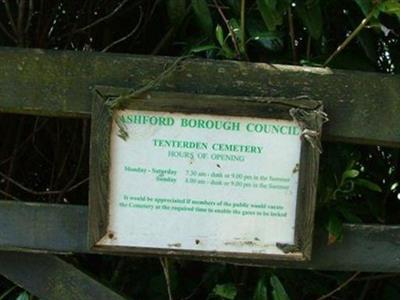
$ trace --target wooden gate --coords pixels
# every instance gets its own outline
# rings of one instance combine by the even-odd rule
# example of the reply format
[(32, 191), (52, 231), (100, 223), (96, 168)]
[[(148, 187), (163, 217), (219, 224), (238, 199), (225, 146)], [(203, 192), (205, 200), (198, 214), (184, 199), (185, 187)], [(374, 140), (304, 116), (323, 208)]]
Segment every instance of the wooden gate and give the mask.
[[(324, 127), (323, 140), (327, 141), (400, 147), (400, 77), (382, 74), (343, 71), (315, 68), (221, 61), (191, 60), (159, 84), (156, 90), (232, 96), (258, 96), (296, 98), (308, 97), (322, 101), (331, 121)], [(92, 91), (96, 85), (121, 87), (134, 89), (142, 86), (162, 72), (167, 65), (173, 62), (173, 58), (92, 53), (32, 50), (0, 48), (0, 112), (7, 113), (62, 117), (90, 118)], [(54, 254), (90, 253), (87, 244), (87, 206), (44, 204), (9, 201), (0, 201), (0, 273), (39, 297), (45, 299), (123, 299), (122, 297)], [(343, 241), (330, 246), (326, 245), (325, 234), (319, 231), (315, 233), (312, 261), (302, 262), (257, 261), (257, 265), (307, 269), (378, 272), (400, 272), (400, 226), (365, 225), (345, 224)]]

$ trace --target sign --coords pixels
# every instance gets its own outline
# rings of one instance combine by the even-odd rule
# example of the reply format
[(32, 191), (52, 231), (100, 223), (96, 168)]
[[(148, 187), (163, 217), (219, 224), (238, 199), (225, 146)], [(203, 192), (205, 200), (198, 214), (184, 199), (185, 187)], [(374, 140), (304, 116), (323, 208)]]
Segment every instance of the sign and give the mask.
[(95, 242), (95, 247), (105, 249), (123, 249), (156, 254), (164, 251), (203, 256), (209, 254), (226, 257), (253, 257), (258, 258), (290, 256), (295, 259), (305, 259), (297, 245), (296, 219), (299, 185), (299, 172), (301, 167), (302, 129), (295, 120), (257, 117), (159, 111), (144, 109), (115, 109), (112, 113), (107, 142), (109, 156), (107, 168), (108, 176), (106, 199), (107, 220), (106, 233)]

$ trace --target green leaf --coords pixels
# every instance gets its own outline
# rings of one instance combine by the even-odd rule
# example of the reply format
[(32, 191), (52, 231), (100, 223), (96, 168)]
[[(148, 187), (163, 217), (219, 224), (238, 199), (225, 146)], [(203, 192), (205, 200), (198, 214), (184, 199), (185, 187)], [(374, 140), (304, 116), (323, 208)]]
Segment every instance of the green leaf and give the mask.
[(281, 33), (268, 31), (266, 25), (260, 19), (254, 18), (248, 19), (248, 24), (247, 28), (252, 40), (253, 40), (260, 44), (265, 48), (269, 50), (277, 52), (283, 49), (284, 44), (283, 43), (283, 37)]
[(215, 31), (216, 37), (216, 38), (221, 47), (224, 47), (225, 42), (224, 41), (224, 33), (222, 28), (219, 24), (216, 27)]
[(200, 27), (207, 36), (211, 36), (213, 29), (213, 23), (212, 19), (211, 14), (206, 1), (204, 0), (192, 0), (192, 7), (198, 23)]
[(355, 1), (361, 9), (364, 15), (367, 16), (373, 8), (373, 5), (371, 0), (355, 0)]
[(357, 39), (360, 43), (360, 44), (369, 60), (373, 63), (376, 63), (378, 57), (378, 53), (376, 47), (377, 40), (376, 40), (374, 32), (370, 31), (363, 30), (358, 33), (357, 38)]
[(265, 278), (263, 275), (258, 281), (255, 291), (254, 290), (253, 300), (267, 300), (268, 298), (267, 287), (265, 283)]
[(381, 198), (380, 200), (378, 197), (378, 199), (371, 197), (367, 197), (366, 199), (369, 207), (369, 211), (378, 221), (379, 222), (385, 222), (386, 210), (386, 208), (384, 203)]
[(300, 59), (300, 64), (304, 66), (319, 67), (323, 67), (323, 64), (322, 63), (318, 63), (308, 60), (303, 60), (305, 59), (301, 60)]
[(382, 191), (381, 187), (377, 184), (371, 181), (366, 179), (359, 178), (354, 181), (356, 185), (363, 187), (372, 191), (378, 192), (382, 192)]
[(312, 38), (317, 39), (321, 37), (323, 27), (323, 23), (321, 10), (319, 0), (308, 0), (306, 1), (297, 3), (296, 8), (297, 13), (304, 24), (308, 30)]
[(186, 13), (186, 0), (167, 0), (167, 13), (171, 24), (178, 26), (180, 25), (184, 18)]
[(214, 287), (213, 292), (216, 296), (219, 296), (223, 298), (224, 299), (232, 300), (236, 297), (237, 293), (237, 290), (233, 283), (226, 283), (228, 284), (223, 284), (217, 285)]
[(350, 170), (346, 170), (342, 175), (342, 182), (346, 180), (346, 179), (353, 178), (357, 178), (355, 177), (359, 176), (360, 171), (353, 169), (348, 169)]
[(393, 14), (400, 17), (400, 4), (399, 0), (385, 0), (387, 1), (383, 1), (378, 7), (379, 10), (384, 13), (389, 14)]
[(391, 191), (395, 191), (399, 185), (399, 182), (396, 182), (392, 184), (390, 188)]
[(338, 206), (337, 209), (341, 214), (346, 221), (354, 224), (358, 224), (362, 223), (362, 220), (356, 215), (348, 208), (342, 205), (340, 206)]
[(328, 243), (329, 245), (334, 243), (339, 240), (341, 240), (343, 233), (343, 224), (342, 222), (335, 213), (331, 213), (329, 217), (327, 228), (329, 234), (328, 239)]
[[(358, 5), (361, 9), (364, 15), (365, 16), (369, 15), (373, 10), (373, 17), (370, 19), (369, 24), (372, 25), (372, 24), (379, 25), (380, 23), (378, 19), (377, 19), (379, 15), (380, 12), (379, 7), (374, 4), (372, 0), (355, 0)], [(354, 20), (352, 19), (351, 19), (352, 21)]]
[(239, 50), (241, 54), (245, 54), (245, 50), (244, 47), (245, 43), (241, 40), (242, 36), (241, 29), (239, 23), (236, 19), (232, 18), (229, 21), (229, 25), (231, 29), (235, 35), (236, 39), (238, 43)]
[(283, 11), (279, 11), (277, 4), (277, 1), (282, 1), (280, 0), (257, 0), (257, 2), (258, 8), (265, 23), (269, 30), (270, 31), (275, 31), (277, 26), (281, 25), (283, 22)]
[(209, 44), (205, 45), (202, 45), (193, 47), (188, 51), (191, 53), (199, 53), (208, 51), (217, 49), (217, 47), (213, 44)]
[(235, 57), (235, 53), (229, 47), (225, 42), (224, 33), (222, 27), (219, 25), (217, 25), (215, 32), (216, 38), (221, 47), (221, 50), (219, 54), (224, 56), (226, 58), (230, 59)]
[(17, 300), (29, 300), (29, 294), (25, 291), (20, 294), (19, 295), (16, 299)]
[(240, 13), (240, 1), (234, 0), (225, 0), (226, 4), (231, 8), (234, 14), (235, 15), (239, 15)]
[(273, 300), (290, 300), (290, 299), (285, 290), (281, 282), (277, 276), (273, 275), (270, 278), (270, 282), (273, 289), (272, 292)]
[(229, 25), (231, 28), (231, 29), (239, 40), (240, 36), (240, 29), (239, 22), (235, 19), (233, 18), (228, 21)]
[[(378, 58), (378, 54), (376, 44), (377, 44), (376, 35), (375, 31), (369, 30), (361, 30), (357, 35), (357, 39), (360, 45), (364, 51), (366, 55), (373, 65), (374, 67)], [(347, 14), (348, 19), (350, 24), (352, 28), (356, 28), (358, 25), (358, 20), (354, 19), (351, 15)], [(375, 18), (370, 19), (370, 25), (376, 24), (380, 29), (379, 21)], [(351, 53), (350, 61), (354, 61), (354, 55)], [(368, 13), (371, 8), (365, 6), (368, 15)], [(347, 63), (348, 67), (354, 63)]]

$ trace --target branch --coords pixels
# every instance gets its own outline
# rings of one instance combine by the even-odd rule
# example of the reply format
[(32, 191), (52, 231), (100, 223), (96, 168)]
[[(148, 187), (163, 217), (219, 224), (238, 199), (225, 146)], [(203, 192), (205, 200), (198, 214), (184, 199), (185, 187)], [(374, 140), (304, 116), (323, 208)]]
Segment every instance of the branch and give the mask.
[(3, 0), (3, 4), (5, 5), (6, 11), (10, 24), (11, 27), (14, 32), (15, 35), (18, 35), (18, 31), (17, 30), (16, 25), (12, 16), (10, 7), (8, 1), (9, 0)]
[[(78, 176), (79, 172), (80, 171), (84, 156), (86, 147), (87, 129), (87, 120), (83, 120), (82, 132), (82, 136), (81, 147), (76, 167), (73, 175), (63, 189), (63, 191), (67, 191), (75, 181)], [(64, 193), (60, 193), (59, 196), (58, 200), (60, 200)]]
[(374, 15), (376, 11), (376, 7), (374, 7), (371, 11), (361, 22), (358, 26), (345, 40), (341, 45), (339, 45), (335, 52), (327, 59), (323, 65), (325, 67), (330, 63), (332, 59), (344, 49), (357, 35), (368, 23), (370, 20)]
[(101, 52), (105, 52), (107, 51), (114, 46), (128, 39), (135, 34), (135, 33), (139, 28), (142, 22), (143, 18), (143, 11), (141, 6), (139, 7), (140, 11), (140, 15), (139, 20), (135, 27), (134, 27), (132, 31), (123, 37), (113, 42), (109, 45), (104, 48)]
[(240, 45), (240, 49), (239, 49), (244, 56), (247, 61), (248, 59), (248, 58), (246, 50), (246, 45), (245, 22), (245, 14), (246, 0), (241, 0), (240, 22), (240, 39), (239, 41)]
[(32, 19), (34, 12), (34, 5), (33, 0), (29, 0), (29, 6), (28, 17), (27, 21), (25, 25), (24, 33), (27, 34), (29, 28), (31, 24)]
[(18, 12), (17, 25), (18, 35), (21, 41), (23, 39), (23, 35), (22, 37), (24, 31), (23, 28), (24, 27), (23, 25), (25, 13), (26, 0), (20, 0), (18, 4)]
[(109, 19), (115, 15), (129, 0), (124, 0), (109, 14), (105, 16), (98, 19), (92, 23), (79, 29), (77, 29), (73, 34), (84, 31), (99, 24), (100, 23), (105, 21)]
[(64, 191), (63, 190), (57, 191), (36, 191), (24, 186), (20, 183), (8, 176), (2, 172), (0, 172), (0, 176), (1, 176), (5, 179), (13, 184), (22, 190), (31, 194), (39, 196), (42, 195), (51, 195), (70, 192), (75, 189), (89, 180), (89, 178), (87, 178), (81, 181)]
[(17, 40), (6, 28), (0, 21), (0, 28), (4, 33), (7, 36), (11, 39), (17, 44), (18, 41)]
[(11, 199), (15, 201), (21, 201), (21, 200), (6, 192), (0, 189), (0, 194)]
[(297, 54), (295, 42), (295, 33), (294, 28), (293, 15), (292, 11), (291, 6), (289, 6), (288, 13), (289, 32), (289, 35), (291, 40), (292, 56), (294, 65), (295, 63), (296, 65), (298, 61), (297, 57)]
[(349, 278), (335, 289), (329, 293), (325, 295), (324, 295), (317, 299), (318, 300), (323, 300), (328, 298), (335, 294), (335, 293), (339, 291), (349, 284), (353, 279), (358, 276), (361, 272), (356, 272)]
[(237, 56), (240, 57), (240, 51), (237, 43), (237, 39), (236, 35), (229, 24), (229, 22), (225, 16), (223, 12), (221, 7), (219, 5), (216, 0), (213, 0), (214, 4), (216, 7), (224, 22), (231, 36), (231, 39), (235, 49)]
[(179, 57), (172, 62), (170, 66), (166, 67), (163, 72), (158, 75), (155, 79), (149, 81), (148, 83), (126, 95), (120, 96), (116, 98), (110, 99), (105, 103), (112, 109), (118, 108), (122, 108), (125, 106), (125, 102), (133, 97), (134, 97), (150, 90), (159, 84), (164, 80), (170, 76), (173, 72), (177, 70), (182, 63), (187, 59), (191, 57), (191, 55), (187, 55)]
[(169, 259), (167, 258), (160, 258), (160, 262), (163, 270), (166, 282), (168, 294), (169, 300), (173, 300), (172, 293), (170, 278), (169, 269)]

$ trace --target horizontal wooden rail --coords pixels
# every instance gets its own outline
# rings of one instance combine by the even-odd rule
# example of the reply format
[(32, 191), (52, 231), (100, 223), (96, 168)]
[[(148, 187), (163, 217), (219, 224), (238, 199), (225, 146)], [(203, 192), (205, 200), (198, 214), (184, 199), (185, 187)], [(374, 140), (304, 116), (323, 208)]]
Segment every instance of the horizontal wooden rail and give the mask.
[[(55, 253), (91, 253), (87, 245), (87, 206), (81, 206), (27, 203), (8, 201), (0, 201), (0, 249), (7, 251), (13, 250), (17, 251)], [(328, 246), (325, 232), (319, 231), (315, 235), (312, 260), (308, 262), (263, 262), (257, 261), (257, 265), (306, 269), (376, 272), (400, 272), (400, 226), (360, 225), (345, 225), (343, 241)], [(244, 264), (253, 265), (253, 261), (246, 261)]]
[[(293, 98), (297, 97), (322, 100), (330, 119), (324, 130), (324, 139), (358, 143), (400, 146), (400, 88), (400, 77), (384, 74), (346, 71), (316, 68), (227, 61), (198, 60), (186, 60), (184, 65), (158, 85), (157, 90), (191, 93), (244, 96), (260, 96)], [(35, 114), (45, 116), (90, 117), (91, 103), (92, 97), (91, 92), (96, 85), (104, 85), (130, 88), (134, 89), (142, 86), (158, 76), (174, 59), (163, 57), (60, 51), (47, 51), (30, 49), (0, 48), (0, 112)]]
[[(198, 59), (185, 61), (184, 65), (158, 85), (156, 90), (178, 92), (235, 96), (257, 96), (289, 98), (308, 98), (323, 101), (330, 120), (324, 128), (323, 139), (364, 144), (376, 144), (400, 147), (400, 77), (391, 75), (302, 67)], [(91, 113), (92, 92), (95, 86), (102, 85), (135, 89), (144, 85), (158, 76), (174, 58), (61, 51), (46, 51), (31, 49), (0, 48), (0, 112), (48, 116), (89, 118)], [(87, 207), (43, 204), (34, 204), (0, 201), (0, 249), (32, 252), (71, 253), (90, 253), (87, 244)], [(312, 260), (308, 262), (262, 262), (266, 266), (271, 266), (328, 270), (384, 272), (400, 272), (400, 226), (345, 225), (344, 240), (331, 246), (326, 246), (326, 233), (316, 232)], [(251, 260), (245, 264), (254, 264)]]
[(12, 252), (4, 251), (0, 253), (0, 273), (42, 300), (53, 300), (57, 299), (64, 300), (124, 300), (125, 298), (119, 295), (91, 277), (70, 264), (57, 257), (58, 256), (48, 254)]

